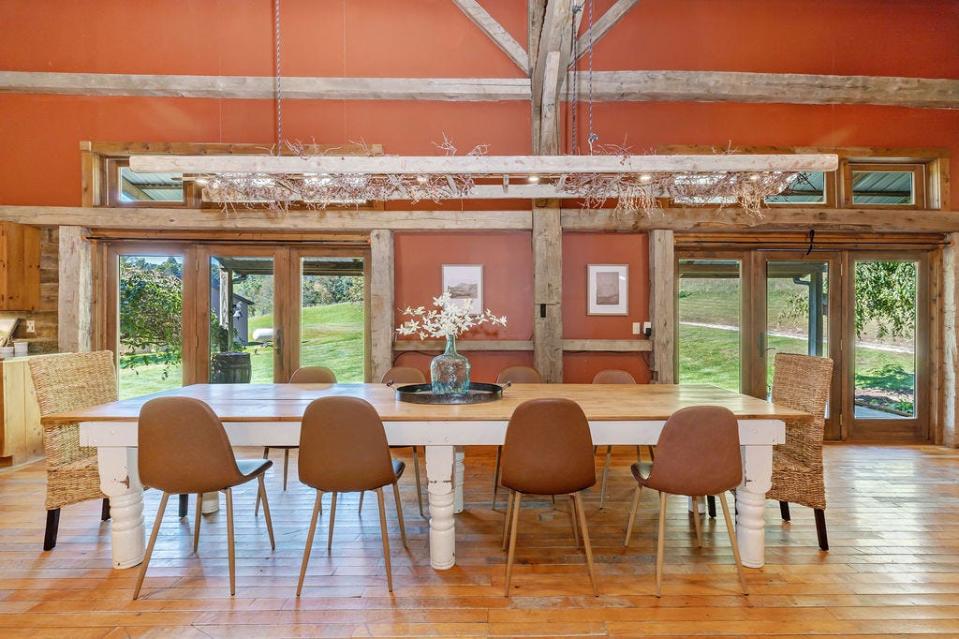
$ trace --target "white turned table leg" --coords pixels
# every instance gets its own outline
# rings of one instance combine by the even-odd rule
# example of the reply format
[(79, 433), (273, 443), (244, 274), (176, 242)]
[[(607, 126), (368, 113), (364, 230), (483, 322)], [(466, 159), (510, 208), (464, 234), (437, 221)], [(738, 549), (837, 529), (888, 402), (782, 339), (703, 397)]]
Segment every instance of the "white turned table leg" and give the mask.
[(451, 568), (455, 563), (455, 534), (453, 477), (454, 457), (454, 446), (426, 446), (425, 451), (428, 488), (430, 523), (430, 555), (431, 565), (434, 569), (443, 570)]
[(145, 535), (143, 513), (143, 488), (138, 477), (137, 464), (137, 449), (121, 447), (99, 447), (98, 452), (98, 462), (101, 490), (110, 498), (111, 532), (111, 547), (114, 568), (130, 568), (142, 563), (145, 550)]
[(202, 497), (202, 514), (209, 514), (217, 512), (219, 509), (219, 492), (210, 492), (208, 493), (204, 493)]
[(465, 455), (463, 447), (457, 446), (455, 450), (454, 482), (453, 480), (454, 490), (454, 513), (461, 513), (464, 509), (464, 494), (463, 490), (464, 482), (465, 466), (464, 461)]
[(764, 526), (765, 495), (771, 486), (773, 446), (752, 445), (742, 447), (744, 482), (736, 489), (736, 532), (743, 565), (752, 568), (762, 568), (765, 562), (764, 549)]

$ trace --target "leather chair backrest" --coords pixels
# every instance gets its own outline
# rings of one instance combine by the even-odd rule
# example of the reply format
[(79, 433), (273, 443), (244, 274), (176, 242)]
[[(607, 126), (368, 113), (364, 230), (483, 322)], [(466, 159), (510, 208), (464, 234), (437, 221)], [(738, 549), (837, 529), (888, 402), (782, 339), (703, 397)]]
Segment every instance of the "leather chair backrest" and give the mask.
[(382, 377), (382, 383), (409, 384), (426, 383), (426, 376), (418, 369), (410, 367), (400, 366), (395, 366), (388, 370)]
[(593, 384), (636, 384), (636, 380), (628, 371), (617, 369), (608, 369), (597, 372), (592, 381)]
[(501, 463), (503, 486), (527, 494), (546, 495), (569, 494), (595, 485), (595, 466), (590, 429), (585, 415), (579, 405), (567, 399), (536, 399), (523, 402), (514, 410), (507, 428)]
[(298, 368), (291, 376), (289, 383), (307, 384), (310, 383), (336, 383), (337, 381), (335, 374), (331, 369), (321, 366), (310, 366)]
[(144, 485), (170, 493), (197, 493), (212, 492), (242, 483), (242, 475), (238, 469), (232, 448), (221, 421), (207, 404), (197, 399), (185, 397), (160, 397), (148, 401), (141, 408), (138, 426), (138, 466), (140, 478)]
[(314, 400), (307, 408), (303, 417), (300, 436), (299, 477), (301, 482), (324, 492), (351, 492), (374, 489), (395, 482), (395, 474), (382, 421), (372, 405), (360, 398), (333, 396)]
[(655, 451), (655, 461), (646, 485), (650, 488), (671, 494), (693, 496), (715, 495), (739, 486), (742, 479), (742, 465), (738, 422), (734, 414), (726, 408), (718, 406), (695, 406), (681, 409), (670, 416), (661, 432)]
[(508, 382), (516, 384), (519, 383), (529, 383), (534, 384), (543, 383), (542, 375), (534, 368), (525, 366), (513, 366), (502, 370), (497, 376), (496, 381), (499, 384), (504, 384)]

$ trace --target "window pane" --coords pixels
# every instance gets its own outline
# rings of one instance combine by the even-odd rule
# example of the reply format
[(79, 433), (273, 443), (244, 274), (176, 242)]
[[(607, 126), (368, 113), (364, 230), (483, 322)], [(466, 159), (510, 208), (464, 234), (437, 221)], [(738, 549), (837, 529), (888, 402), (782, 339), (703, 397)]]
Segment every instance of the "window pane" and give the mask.
[(119, 399), (144, 395), (182, 386), (182, 310), (183, 258), (179, 256), (126, 255), (119, 258), (119, 307), (118, 311), (119, 329)]
[(184, 202), (184, 196), (182, 174), (172, 173), (138, 173), (133, 171), (128, 167), (124, 166), (119, 168), (119, 198), (121, 202)]
[(740, 391), (741, 266), (739, 260), (707, 259), (681, 259), (679, 265), (680, 281), (678, 305), (678, 382), (690, 384), (711, 384), (736, 392)]
[(915, 341), (916, 337), (917, 263), (910, 261), (891, 261), (857, 261), (854, 268), (855, 286), (855, 387), (854, 391), (855, 417), (869, 419), (893, 419), (910, 418), (916, 416), (916, 368)]
[(309, 257), (302, 260), (300, 343), (300, 366), (326, 366), (334, 371), (339, 382), (364, 382), (365, 341), (363, 260), (358, 258), (327, 258)]
[(914, 204), (914, 173), (910, 171), (862, 171), (852, 170), (852, 202), (856, 204), (903, 205)]
[(212, 257), (210, 267), (210, 304), (211, 312), (210, 350), (211, 356), (210, 383), (272, 383), (274, 379), (274, 270), (273, 259), (268, 257)]
[(777, 195), (766, 197), (766, 203), (798, 203), (821, 204), (826, 202), (824, 186), (825, 182), (825, 174), (821, 172), (804, 172), (799, 174), (788, 189)]

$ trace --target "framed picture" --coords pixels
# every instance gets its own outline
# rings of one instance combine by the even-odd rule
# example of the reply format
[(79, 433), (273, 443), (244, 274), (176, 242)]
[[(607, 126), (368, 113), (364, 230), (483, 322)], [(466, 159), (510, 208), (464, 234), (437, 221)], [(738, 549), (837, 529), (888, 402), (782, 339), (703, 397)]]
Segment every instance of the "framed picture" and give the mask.
[(587, 315), (628, 315), (628, 264), (588, 264), (587, 269)]
[(442, 284), (444, 292), (448, 292), (454, 300), (462, 300), (462, 303), (469, 306), (472, 314), (481, 314), (484, 308), (483, 303), (483, 264), (443, 264), (442, 269)]

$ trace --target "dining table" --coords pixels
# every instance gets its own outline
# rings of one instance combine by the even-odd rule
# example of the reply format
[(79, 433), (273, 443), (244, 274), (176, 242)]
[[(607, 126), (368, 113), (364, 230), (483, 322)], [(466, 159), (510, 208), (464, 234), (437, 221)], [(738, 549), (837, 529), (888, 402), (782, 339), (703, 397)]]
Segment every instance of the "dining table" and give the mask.
[(233, 447), (298, 446), (301, 419), (309, 403), (321, 397), (342, 396), (360, 398), (370, 403), (381, 417), (389, 445), (424, 447), (425, 453), (429, 508), (429, 543), (431, 566), (441, 571), (455, 565), (456, 509), (462, 502), (463, 446), (502, 446), (510, 416), (521, 402), (542, 398), (567, 398), (579, 404), (587, 417), (594, 445), (655, 445), (667, 418), (681, 408), (700, 405), (720, 405), (732, 411), (738, 419), (743, 471), (742, 482), (735, 491), (737, 536), (744, 566), (756, 568), (764, 566), (764, 525), (765, 495), (771, 484), (774, 446), (785, 442), (785, 421), (809, 419), (809, 414), (709, 385), (671, 384), (610, 385), (594, 384), (515, 384), (506, 388), (499, 400), (472, 404), (422, 404), (399, 401), (395, 388), (383, 384), (340, 383), (332, 384), (197, 384), (44, 417), (46, 423), (79, 423), (80, 444), (97, 448), (101, 489), (110, 500), (112, 561), (115, 568), (131, 568), (143, 560), (145, 543), (143, 488), (137, 470), (138, 418), (142, 405), (154, 397), (190, 397), (206, 402), (222, 422)]

